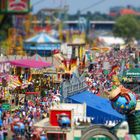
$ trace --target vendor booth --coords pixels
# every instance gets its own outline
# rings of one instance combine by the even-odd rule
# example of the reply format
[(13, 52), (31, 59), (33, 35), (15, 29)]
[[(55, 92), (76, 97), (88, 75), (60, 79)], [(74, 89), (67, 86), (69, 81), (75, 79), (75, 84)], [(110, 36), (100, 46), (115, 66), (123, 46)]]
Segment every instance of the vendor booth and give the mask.
[(105, 124), (107, 120), (108, 121), (112, 121), (112, 122), (116, 121), (120, 121), (124, 119), (124, 117), (115, 110), (112, 107), (109, 100), (108, 99), (97, 96), (90, 92), (85, 90), (85, 91), (80, 92), (72, 96), (68, 97), (69, 101), (71, 101), (73, 103), (82, 103), (84, 102), (87, 106), (87, 114), (85, 114), (89, 117), (93, 117), (95, 119), (92, 122), (92, 123), (97, 124)]
[(50, 67), (51, 65), (51, 64), (46, 62), (33, 60), (29, 59), (23, 59), (19, 60), (16, 60), (10, 61), (10, 64), (16, 66), (17, 67), (30, 68), (37, 68)]
[[(36, 77), (36, 79), (32, 73), (32, 69), (35, 69), (39, 71), (44, 68), (47, 68), (51, 66), (51, 63), (45, 62), (46, 61), (37, 60), (39, 61), (32, 59), (22, 59), (20, 60), (16, 60), (10, 61), (11, 66), (12, 65), (14, 72), (13, 74), (17, 76), (18, 78), (18, 80), (21, 86), (21, 88), (25, 88), (23, 87), (27, 88), (28, 86), (27, 87), (24, 85), (31, 85), (29, 84), (33, 85), (31, 86), (34, 91), (36, 89), (38, 91), (39, 91), (41, 87), (40, 84), (43, 78), (41, 77), (42, 78)], [(31, 84), (34, 83), (34, 85)]]
[(129, 69), (123, 73), (122, 80), (123, 85), (128, 88), (132, 89), (135, 93), (139, 94), (140, 93), (140, 89), (139, 85), (140, 81), (140, 68), (131, 68), (133, 69)]

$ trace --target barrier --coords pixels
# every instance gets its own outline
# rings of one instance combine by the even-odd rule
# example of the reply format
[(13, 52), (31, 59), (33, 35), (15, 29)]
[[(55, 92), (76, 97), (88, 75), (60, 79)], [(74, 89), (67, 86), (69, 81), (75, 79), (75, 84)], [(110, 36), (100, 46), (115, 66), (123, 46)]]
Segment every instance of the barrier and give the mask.
[(127, 114), (127, 119), (129, 126), (129, 133), (132, 134), (140, 134), (140, 110), (138, 110), (134, 112), (128, 115)]

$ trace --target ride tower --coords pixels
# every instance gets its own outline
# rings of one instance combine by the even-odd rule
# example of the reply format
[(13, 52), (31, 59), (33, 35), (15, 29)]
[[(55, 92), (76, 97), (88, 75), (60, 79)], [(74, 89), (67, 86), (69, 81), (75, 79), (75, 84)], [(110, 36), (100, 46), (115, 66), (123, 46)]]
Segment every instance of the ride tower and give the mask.
[[(7, 54), (14, 55), (18, 54), (21, 55), (23, 54), (22, 44), (24, 36), (25, 36), (24, 28), (23, 23), (26, 13), (27, 15), (30, 11), (30, 0), (0, 0), (0, 16), (4, 17), (6, 18), (1, 18), (1, 20), (1, 25), (3, 21), (2, 20), (7, 20), (8, 17), (11, 17), (12, 19), (12, 28), (9, 29), (8, 34), (7, 44), (10, 44), (10, 46), (8, 46), (9, 50), (8, 49)], [(10, 32), (13, 31), (15, 32)]]

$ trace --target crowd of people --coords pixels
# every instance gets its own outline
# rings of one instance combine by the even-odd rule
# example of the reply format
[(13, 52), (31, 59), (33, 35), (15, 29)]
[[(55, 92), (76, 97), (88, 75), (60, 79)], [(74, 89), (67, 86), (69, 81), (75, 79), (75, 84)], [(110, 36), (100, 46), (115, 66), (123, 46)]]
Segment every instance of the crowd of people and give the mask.
[[(106, 53), (101, 53), (95, 58), (95, 62), (91, 65), (90, 66), (87, 73), (88, 73), (86, 79), (86, 83), (88, 84), (89, 90), (93, 92), (94, 94), (104, 96), (104, 93), (111, 90), (113, 86), (119, 84), (119, 76), (121, 71), (125, 71), (125, 70), (129, 69), (130, 65), (130, 52), (128, 48), (124, 49), (116, 51), (113, 48), (110, 52)], [(105, 70), (104, 63), (108, 64), (108, 68), (106, 69)], [(125, 63), (124, 66), (122, 66), (122, 61), (126, 62)]]
[[(2, 109), (2, 105), (0, 108), (0, 140), (6, 140), (6, 138), (12, 138), (11, 139), (12, 140), (32, 140), (30, 139), (36, 140), (40, 140), (41, 134), (44, 135), (39, 131), (38, 131), (34, 128), (34, 124), (39, 121), (49, 116), (49, 109), (53, 108), (53, 106), (56, 106), (60, 101), (60, 96), (59, 92), (54, 92), (53, 90), (49, 90), (45, 97), (31, 95), (30, 99), (28, 96), (30, 95), (25, 96), (24, 101), (22, 104), (21, 102), (19, 108), (12, 111), (5, 111)], [(44, 137), (46, 137), (45, 135)]]
[[(6, 140), (6, 138), (11, 138), (11, 140), (23, 140), (21, 139), (37, 140), (41, 139), (40, 137), (44, 135), (45, 138), (46, 136), (35, 128), (34, 129), (34, 124), (40, 120), (45, 118), (49, 116), (49, 111), (52, 107), (57, 105), (60, 101), (60, 93), (59, 89), (57, 90), (53, 89), (49, 90), (46, 89), (44, 96), (31, 95), (31, 98), (28, 97), (28, 95), (25, 95), (24, 100), (23, 102), (18, 102), (19, 98), (15, 98), (18, 100), (15, 102), (15, 106), (16, 105), (20, 104), (18, 109), (16, 109), (13, 111), (5, 111), (2, 109), (2, 105), (1, 103), (0, 110), (0, 140)], [(105, 96), (103, 95), (106, 91), (110, 91), (113, 87), (113, 86), (119, 84), (116, 82), (119, 82), (118, 75), (119, 75), (121, 70), (125, 70), (129, 69), (130, 65), (130, 53), (129, 49), (125, 48), (127, 49), (119, 50), (117, 51), (113, 49), (111, 50), (107, 53), (99, 53), (92, 64), (92, 66), (89, 66), (85, 80), (88, 86), (88, 89), (94, 93), (92, 94), (94, 94), (101, 96)], [(108, 62), (108, 67), (106, 70), (104, 62)], [(125, 63), (124, 67), (122, 67), (122, 63), (122, 59)], [(10, 135), (11, 137), (8, 136)]]

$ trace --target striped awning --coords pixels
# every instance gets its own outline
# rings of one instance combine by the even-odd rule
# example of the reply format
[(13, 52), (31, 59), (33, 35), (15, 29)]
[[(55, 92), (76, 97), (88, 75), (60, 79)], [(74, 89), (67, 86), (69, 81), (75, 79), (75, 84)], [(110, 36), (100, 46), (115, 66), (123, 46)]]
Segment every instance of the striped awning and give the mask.
[(44, 32), (42, 32), (33, 37), (26, 40), (25, 39), (25, 43), (40, 43), (53, 44), (58, 44), (56, 43), (60, 44), (61, 42), (58, 40), (52, 37), (46, 33)]
[(18, 76), (7, 75), (9, 76), (5, 79), (8, 81), (8, 88), (10, 89), (14, 89), (20, 86), (21, 86), (21, 84), (18, 79)]

